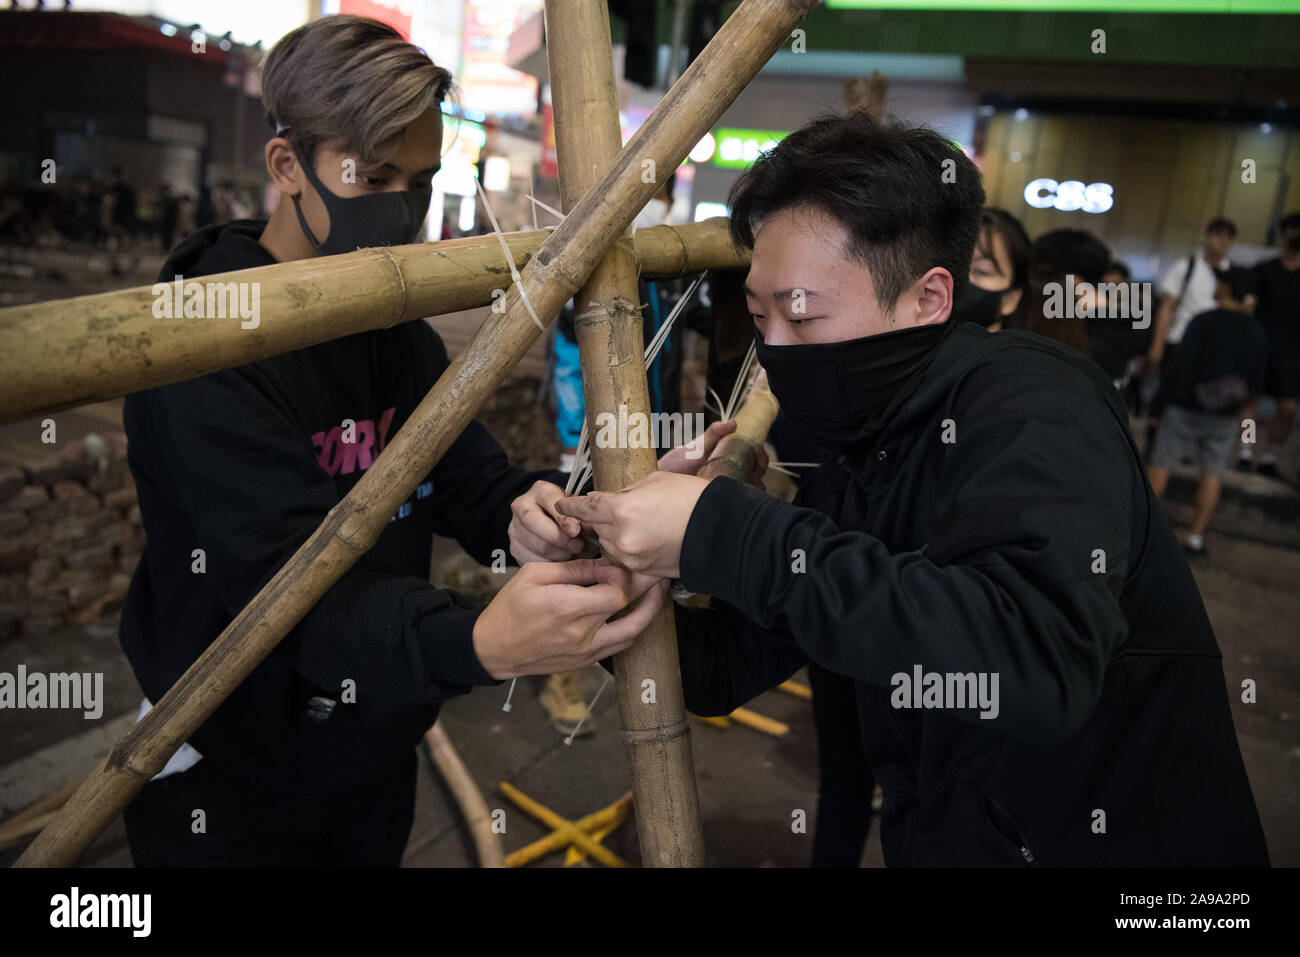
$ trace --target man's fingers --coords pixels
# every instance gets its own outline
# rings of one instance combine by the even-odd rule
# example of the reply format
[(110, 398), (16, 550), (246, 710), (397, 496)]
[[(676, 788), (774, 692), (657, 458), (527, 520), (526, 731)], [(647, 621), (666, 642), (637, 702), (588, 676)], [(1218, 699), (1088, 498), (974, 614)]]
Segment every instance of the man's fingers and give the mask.
[(629, 573), (604, 559), (577, 559), (568, 561), (551, 563), (540, 565), (530, 572), (534, 584), (546, 585), (561, 584), (588, 586), (609, 583), (625, 586), (630, 594), (630, 582)]
[(562, 560), (570, 557), (568, 549), (548, 543), (525, 528), (520, 521), (516, 520), (512, 525), (510, 532), (512, 548), (517, 547), (524, 549), (529, 553), (548, 561)]
[(738, 426), (735, 420), (727, 420), (714, 423), (708, 427), (705, 433), (691, 443), (699, 448), (704, 456), (708, 456), (721, 439), (735, 431)]
[(625, 646), (646, 630), (664, 604), (671, 584), (668, 579), (660, 579), (659, 584), (650, 588), (635, 607), (622, 617), (608, 621), (597, 630), (595, 636), (595, 643), (600, 647), (608, 650), (612, 646)]
[(563, 488), (548, 482), (537, 482), (534, 487), (535, 499), (540, 506), (555, 522), (562, 529), (572, 538), (580, 534), (581, 526), (578, 521), (561, 515), (555, 508), (556, 503), (565, 498), (567, 494)]
[(588, 525), (611, 524), (613, 520), (613, 506), (612, 493), (593, 492), (583, 496), (566, 497), (556, 502), (555, 507), (560, 514), (574, 518)]
[[(514, 513), (521, 526), (540, 539), (558, 548), (567, 550), (568, 542), (575, 536), (559, 523), (569, 527), (578, 524), (571, 519), (553, 516), (538, 499), (532, 496), (526, 496), (516, 500), (513, 506)], [(557, 490), (562, 498), (562, 490)]]

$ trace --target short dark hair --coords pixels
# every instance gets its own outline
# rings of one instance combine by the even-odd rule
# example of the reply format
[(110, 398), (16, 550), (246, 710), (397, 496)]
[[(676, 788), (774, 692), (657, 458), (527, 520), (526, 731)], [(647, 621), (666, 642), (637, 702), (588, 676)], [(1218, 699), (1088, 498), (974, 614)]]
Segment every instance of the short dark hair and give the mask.
[(1119, 273), (1126, 281), (1131, 279), (1131, 269), (1123, 262), (1118, 260), (1114, 260), (1107, 265), (1103, 273)]
[(1229, 219), (1222, 217), (1217, 217), (1209, 222), (1206, 227), (1206, 233), (1227, 233), (1230, 237), (1235, 238), (1238, 232), (1237, 226)]
[(1072, 274), (1088, 282), (1099, 282), (1112, 262), (1110, 251), (1102, 241), (1090, 232), (1079, 229), (1057, 229), (1043, 234), (1032, 245), (1030, 256), (1032, 264), (1060, 274)]
[(1283, 231), (1292, 230), (1300, 230), (1300, 210), (1286, 214), (1281, 220), (1279, 224), (1279, 229)]
[(931, 129), (907, 124), (893, 117), (877, 120), (864, 111), (843, 116), (822, 115), (794, 132), (757, 160), (732, 186), (729, 196), (731, 237), (738, 249), (751, 249), (758, 226), (770, 215), (791, 208), (814, 208), (838, 220), (851, 235), (846, 255), (868, 266), (880, 306), (891, 312), (905, 288), (936, 265), (952, 273), (955, 293), (967, 283), (972, 253), (979, 232), (984, 196), (980, 173), (958, 145)]

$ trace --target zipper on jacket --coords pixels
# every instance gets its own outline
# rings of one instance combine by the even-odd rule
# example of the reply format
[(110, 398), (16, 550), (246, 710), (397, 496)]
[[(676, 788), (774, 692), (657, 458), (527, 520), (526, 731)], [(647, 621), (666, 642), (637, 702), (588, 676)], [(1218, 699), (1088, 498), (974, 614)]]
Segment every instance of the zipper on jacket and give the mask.
[(1014, 834), (1014, 842), (1017, 846), (1020, 854), (1027, 864), (1032, 864), (1035, 859), (1014, 819), (1007, 809), (996, 799), (989, 797), (988, 802), (999, 814), (1005, 823)]

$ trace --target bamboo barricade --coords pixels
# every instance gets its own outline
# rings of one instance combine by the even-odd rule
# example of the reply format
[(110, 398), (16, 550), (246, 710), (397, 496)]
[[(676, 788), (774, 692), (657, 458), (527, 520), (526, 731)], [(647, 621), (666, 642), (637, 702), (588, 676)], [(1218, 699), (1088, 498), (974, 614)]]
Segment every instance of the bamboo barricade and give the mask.
[(448, 786), (465, 819), (476, 849), (480, 868), (501, 868), (506, 866), (505, 855), (499, 837), (493, 832), (491, 814), (483, 796), (440, 723), (436, 722), (424, 735), (431, 758)]
[(749, 470), (755, 447), (763, 445), (779, 410), (779, 403), (768, 387), (765, 374), (760, 371), (735, 418), (737, 430), (723, 439), (700, 471), (699, 476), (709, 479), (724, 475), (743, 482)]
[[(680, 674), (673, 608), (670, 601), (632, 646), (613, 659), (622, 738), (631, 778), (642, 863), (654, 867), (703, 867), (704, 849), (689, 731)], [(561, 193), (567, 211), (595, 184), (597, 173), (619, 154), (621, 139), (608, 13), (605, 0), (547, 0), (545, 10), (548, 33), (564, 42), (548, 47)], [(602, 412), (650, 415), (651, 407), (643, 356), (644, 344), (636, 259), (626, 242), (620, 241), (603, 259), (575, 299), (575, 327), (580, 352), (587, 421), (595, 423)], [(596, 489), (620, 490), (658, 469), (654, 448), (606, 448), (592, 442), (591, 453)], [(644, 701), (646, 686), (655, 691)]]
[[(252, 289), (258, 289), (258, 322), (253, 329), (227, 308), (230, 300), (219, 290), (213, 294), (213, 310), (225, 318), (155, 316), (155, 304), (168, 305), (175, 312), (173, 283), (0, 309), (0, 422), (17, 420), (198, 376), (344, 336), (420, 318), (484, 306), (510, 286), (509, 266), (495, 237), (490, 235), (442, 242), (370, 249), (199, 278), (207, 314), (207, 289), (235, 283), (236, 299), (243, 283), (251, 305)], [(634, 249), (646, 275), (672, 275), (748, 264), (748, 255), (736, 252), (729, 239), (724, 218), (694, 224), (638, 230)], [(540, 250), (548, 230), (506, 234), (512, 256), (520, 269)]]
[(490, 315), (463, 353), (456, 358), (373, 465), (302, 546), (140, 722), (125, 735), (18, 860), (21, 866), (69, 866), (179, 747), (377, 539), (390, 518), (439, 459), (542, 331), (532, 314), (553, 318), (658, 188), (641, 180), (642, 160), (651, 159), (659, 169), (674, 169), (775, 51), (817, 0), (744, 0), (594, 185), (547, 240), (510, 288), (505, 315)]

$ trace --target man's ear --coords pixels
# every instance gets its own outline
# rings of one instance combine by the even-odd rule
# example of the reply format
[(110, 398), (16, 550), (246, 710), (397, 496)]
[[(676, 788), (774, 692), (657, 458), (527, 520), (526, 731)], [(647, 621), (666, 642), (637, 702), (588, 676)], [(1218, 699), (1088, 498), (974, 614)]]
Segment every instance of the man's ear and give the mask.
[(951, 274), (944, 267), (934, 267), (917, 280), (913, 287), (916, 299), (915, 325), (941, 324), (949, 318), (954, 302), (954, 282)]
[(266, 145), (264, 151), (267, 171), (273, 183), (282, 194), (290, 196), (299, 194), (303, 188), (303, 178), (296, 154), (288, 140), (283, 137), (274, 137)]
[(1020, 303), (1023, 293), (1022, 288), (1013, 288), (1003, 293), (1001, 298), (1000, 309), (1000, 316), (1009, 316), (1016, 311)]

